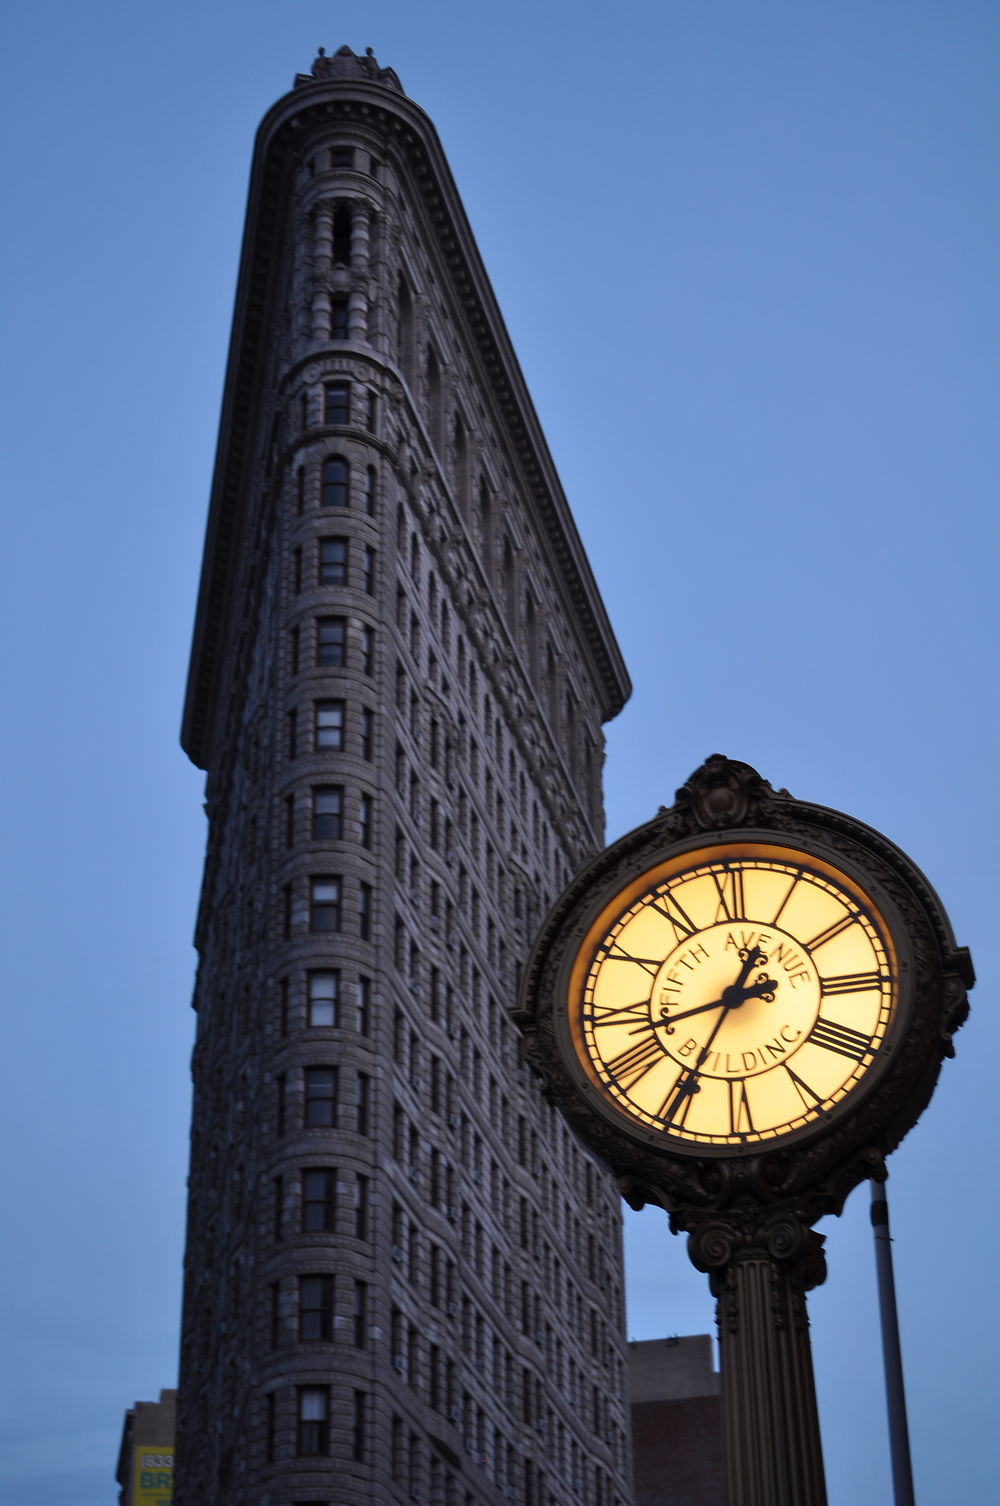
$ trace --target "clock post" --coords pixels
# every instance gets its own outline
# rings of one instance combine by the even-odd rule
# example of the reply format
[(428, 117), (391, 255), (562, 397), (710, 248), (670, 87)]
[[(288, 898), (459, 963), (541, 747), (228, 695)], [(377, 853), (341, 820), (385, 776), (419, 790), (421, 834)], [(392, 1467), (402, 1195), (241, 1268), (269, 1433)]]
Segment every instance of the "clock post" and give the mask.
[(525, 1053), (581, 1136), (616, 1172), (628, 1203), (664, 1207), (717, 1298), (730, 1506), (825, 1506), (826, 1498), (805, 1294), (825, 1278), (824, 1242), (812, 1226), (824, 1214), (837, 1213), (858, 1181), (885, 1175), (885, 1159), (927, 1105), (952, 1036), (968, 1014), (966, 991), (975, 981), (969, 952), (956, 946), (942, 905), (917, 867), (887, 839), (850, 817), (776, 791), (749, 766), (714, 754), (677, 793), (676, 803), (599, 855), (573, 881), (544, 923), (528, 965), (518, 1013)]

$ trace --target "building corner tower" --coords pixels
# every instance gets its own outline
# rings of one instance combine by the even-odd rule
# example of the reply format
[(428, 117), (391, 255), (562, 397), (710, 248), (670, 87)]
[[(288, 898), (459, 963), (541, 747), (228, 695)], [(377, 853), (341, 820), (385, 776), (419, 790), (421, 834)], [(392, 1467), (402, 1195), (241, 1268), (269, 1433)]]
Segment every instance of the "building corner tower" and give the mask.
[(435, 1506), (626, 1506), (629, 1488), (620, 1215), (616, 1190), (521, 1066), (510, 1011), (534, 929), (570, 874), (602, 844), (602, 724), (624, 704), (629, 683), (435, 131), (390, 70), (345, 48), (317, 62), (264, 117), (256, 142), (183, 729), (184, 749), (207, 774), (208, 844), (198, 926), (197, 1028), (175, 1498), (181, 1506), (382, 1506), (419, 1500)]

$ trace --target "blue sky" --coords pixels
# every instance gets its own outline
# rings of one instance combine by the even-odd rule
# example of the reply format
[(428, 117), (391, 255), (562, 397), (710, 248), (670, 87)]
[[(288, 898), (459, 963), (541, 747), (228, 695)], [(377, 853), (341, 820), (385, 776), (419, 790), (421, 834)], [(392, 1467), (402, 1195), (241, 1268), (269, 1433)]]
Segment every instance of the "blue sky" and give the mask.
[[(998, 1300), (988, 1284), (1000, 1220), (994, 1186), (997, 1027), (996, 734), (998, 67), (1000, 11), (988, 2), (660, 0), (656, 3), (412, 4), (96, 3), (10, 9), (0, 32), (6, 136), (0, 286), (5, 305), (3, 479), (8, 735), (3, 741), (6, 1045), (0, 1294), (3, 1346), (0, 1499), (4, 1506), (96, 1506), (109, 1499), (122, 1410), (175, 1379), (191, 1039), (192, 932), (204, 836), (200, 776), (180, 754), (177, 736), (253, 133), (261, 115), (321, 45), (371, 46), (436, 122), (635, 683), (634, 699), (608, 731), (608, 838), (648, 819), (710, 751), (744, 759), (798, 796), (846, 810), (884, 831), (928, 872), (979, 972), (972, 1016), (924, 1119), (892, 1159), (890, 1191), (917, 1492), (921, 1506), (992, 1499), (997, 1471), (993, 1405)], [(830, 1279), (810, 1300), (831, 1506), (874, 1506), (890, 1497), (872, 1254), (864, 1189), (827, 1225)], [(629, 1329), (635, 1338), (712, 1328), (708, 1288), (655, 1210), (629, 1217)]]

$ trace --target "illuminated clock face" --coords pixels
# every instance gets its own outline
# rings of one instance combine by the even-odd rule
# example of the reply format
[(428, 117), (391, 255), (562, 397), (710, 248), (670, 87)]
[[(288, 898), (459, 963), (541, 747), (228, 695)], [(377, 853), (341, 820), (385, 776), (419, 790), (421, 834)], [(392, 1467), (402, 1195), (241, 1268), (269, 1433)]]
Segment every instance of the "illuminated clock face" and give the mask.
[(573, 1046), (583, 1071), (604, 1102), (634, 1124), (695, 1147), (767, 1144), (823, 1121), (866, 1080), (884, 1050), (899, 998), (898, 966), (888, 924), (860, 884), (824, 860), (790, 848), (750, 842), (725, 844), (680, 855), (642, 875), (602, 909), (576, 954), (569, 985), (568, 1020)]

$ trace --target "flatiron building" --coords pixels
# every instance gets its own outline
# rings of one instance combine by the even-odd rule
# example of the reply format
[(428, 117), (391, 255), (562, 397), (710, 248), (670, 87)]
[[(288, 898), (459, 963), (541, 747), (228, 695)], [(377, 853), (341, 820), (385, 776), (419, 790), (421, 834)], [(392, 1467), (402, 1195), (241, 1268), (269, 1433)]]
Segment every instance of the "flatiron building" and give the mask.
[(616, 1187), (561, 1120), (521, 1061), (510, 1014), (534, 931), (570, 874), (602, 844), (602, 725), (622, 707), (630, 685), (435, 130), (390, 69), (345, 48), (318, 59), (264, 118), (256, 139), (183, 728), (184, 749), (206, 773), (207, 849), (198, 923), (197, 1028), (175, 1497), (180, 1506), (499, 1506), (627, 1506), (629, 1465), (620, 1216)]

